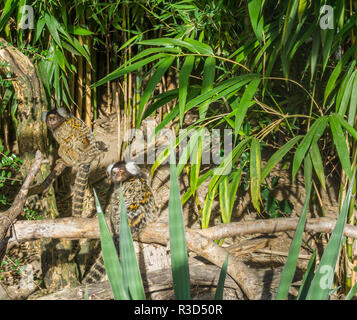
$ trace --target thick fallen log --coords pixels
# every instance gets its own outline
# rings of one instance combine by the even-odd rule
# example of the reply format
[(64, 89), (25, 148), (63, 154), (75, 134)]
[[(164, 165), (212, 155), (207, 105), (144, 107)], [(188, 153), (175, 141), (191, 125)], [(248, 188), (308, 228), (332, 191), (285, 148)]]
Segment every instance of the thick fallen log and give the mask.
[[(277, 218), (279, 219), (260, 220), (241, 223), (234, 223), (224, 224), (202, 230), (198, 230), (186, 229), (186, 237), (187, 245), (189, 249), (217, 266), (222, 266), (224, 260), (227, 254), (227, 250), (215, 244), (212, 240), (239, 235), (243, 235), (261, 233), (272, 233), (295, 230), (298, 222), (298, 218)], [(37, 239), (45, 237), (52, 238), (65, 238), (69, 239), (90, 238), (100, 238), (97, 219), (73, 218), (62, 218), (64, 219), (31, 221), (18, 221), (15, 225), (18, 241), (25, 241)], [(258, 299), (261, 294), (261, 288), (254, 273), (241, 261), (237, 258), (231, 255), (230, 262), (228, 268), (228, 273), (240, 286), (243, 291), (249, 299)], [(155, 243), (167, 245), (169, 240), (168, 225), (164, 223), (156, 223), (150, 225), (139, 235), (138, 240), (145, 243)], [(305, 228), (306, 231), (331, 233), (337, 220), (324, 218), (308, 219)], [(357, 238), (357, 227), (346, 225), (344, 231), (345, 235), (353, 238)], [(14, 244), (16, 240), (13, 236), (9, 241), (9, 245)]]
[[(149, 272), (142, 277), (145, 292), (148, 299), (162, 300), (173, 299), (172, 273), (171, 269), (166, 269)], [(195, 297), (195, 292), (198, 287), (212, 287), (215, 291), (218, 281), (220, 272), (220, 268), (210, 265), (190, 265), (190, 279), (193, 290), (192, 296)], [(66, 288), (51, 294), (39, 298), (38, 300), (85, 300), (86, 285), (82, 285), (74, 288)], [(112, 291), (108, 280), (96, 283), (87, 285), (88, 300), (108, 300), (113, 299)], [(235, 282), (231, 277), (227, 276), (225, 283), (225, 289), (233, 289), (236, 293), (235, 298), (242, 299), (243, 296), (239, 288)]]
[[(14, 224), (18, 241), (28, 241), (43, 238), (57, 238), (78, 239), (85, 238), (98, 239), (100, 238), (98, 222), (96, 218), (63, 218), (54, 220), (18, 221)], [(295, 230), (298, 222), (298, 218), (279, 218), (275, 219), (259, 220), (243, 222), (235, 222), (219, 225), (205, 229), (195, 231), (207, 238), (213, 240), (241, 235), (258, 234), (258, 233), (269, 234)], [(169, 238), (167, 223), (157, 223), (152, 224), (140, 233), (139, 240), (145, 243), (157, 243), (166, 245)], [(307, 220), (305, 227), (305, 232), (324, 233), (332, 233), (336, 223), (336, 219), (324, 218), (312, 218)], [(357, 226), (345, 225), (344, 231), (344, 235), (351, 238), (357, 239)], [(13, 234), (8, 243), (8, 249), (16, 244), (16, 239)]]

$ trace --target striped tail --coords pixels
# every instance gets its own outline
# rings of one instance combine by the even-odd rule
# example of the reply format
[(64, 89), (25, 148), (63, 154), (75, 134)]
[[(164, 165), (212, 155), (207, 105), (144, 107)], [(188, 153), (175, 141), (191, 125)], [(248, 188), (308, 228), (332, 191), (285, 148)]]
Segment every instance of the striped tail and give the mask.
[(75, 194), (73, 195), (72, 208), (73, 216), (77, 216), (78, 217), (82, 216), (83, 207), (83, 203), (85, 191), (87, 185), (89, 173), (90, 164), (80, 164), (78, 168), (77, 174), (75, 180), (73, 192)]
[(104, 266), (104, 262), (103, 257), (101, 252), (100, 255), (90, 269), (88, 273), (84, 278), (82, 282), (84, 284), (89, 284), (105, 280), (106, 276), (106, 271)]

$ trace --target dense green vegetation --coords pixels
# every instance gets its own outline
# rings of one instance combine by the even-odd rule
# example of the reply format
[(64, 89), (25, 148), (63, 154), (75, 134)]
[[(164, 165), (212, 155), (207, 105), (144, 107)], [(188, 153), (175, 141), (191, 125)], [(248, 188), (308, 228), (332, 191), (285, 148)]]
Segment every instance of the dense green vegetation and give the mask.
[[(219, 199), (221, 223), (231, 222), (238, 190), (249, 190), (253, 207), (264, 217), (276, 217), (290, 214), (293, 206), (286, 200), (280, 202), (271, 195), (272, 186), (267, 179), (273, 167), (283, 159), (291, 172), (293, 183), (300, 168), (305, 172), (306, 199), (300, 222), (288, 262), (290, 271), (295, 271), (296, 259), (301, 243), (301, 236), (309, 204), (319, 198), (318, 188), (326, 188), (326, 174), (339, 178), (340, 223), (355, 224), (355, 183), (357, 124), (357, 84), (356, 1), (338, 1), (321, 11), (326, 1), (269, 1), (257, 0), (245, 1), (217, 0), (208, 2), (197, 0), (172, 1), (166, 0), (144, 1), (48, 1), (4, 0), (1, 5), (0, 35), (33, 59), (45, 88), (49, 105), (66, 106), (89, 125), (102, 114), (123, 111), (127, 128), (140, 127), (144, 119), (154, 115), (160, 122), (155, 131), (156, 135), (169, 125), (176, 131), (176, 146), (189, 135), (189, 141), (175, 169), (179, 175), (187, 168), (190, 185), (181, 200), (183, 204), (192, 196), (198, 204), (202, 229), (210, 225), (213, 199)], [(3, 74), (1, 79), (0, 128), (0, 142), (6, 150), (11, 150), (17, 142), (17, 103), (11, 83), (11, 74)], [(353, 251), (353, 239), (348, 238), (340, 244), (343, 230), (337, 228), (336, 235), (331, 237), (334, 255), (328, 262), (333, 270), (340, 250), (340, 273), (335, 285), (346, 294), (353, 287), (352, 276), (357, 266)], [(230, 129), (233, 148), (225, 153), (222, 133), (216, 156), (223, 160), (214, 169), (201, 163), (206, 148), (204, 142), (205, 132)], [(21, 27), (23, 5), (30, 5), (33, 10), (33, 29)], [(196, 197), (197, 188), (209, 178), (208, 193), (203, 204)], [(171, 155), (169, 146), (158, 157), (152, 167), (152, 173)], [(281, 285), (279, 298), (285, 298), (294, 272), (284, 275), (285, 286)], [(303, 294), (303, 298), (328, 298), (328, 290), (319, 296), (315, 291)], [(186, 127), (185, 115), (194, 113), (198, 120)]]

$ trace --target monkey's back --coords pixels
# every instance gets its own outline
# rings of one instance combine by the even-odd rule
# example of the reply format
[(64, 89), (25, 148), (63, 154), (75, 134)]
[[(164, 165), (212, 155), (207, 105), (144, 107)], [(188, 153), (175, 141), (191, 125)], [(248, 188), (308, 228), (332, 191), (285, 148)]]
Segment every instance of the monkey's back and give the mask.
[[(152, 190), (144, 179), (140, 177), (134, 177), (123, 183), (122, 186), (124, 202), (127, 212), (129, 225), (133, 236), (137, 234), (148, 224), (155, 221), (158, 217), (159, 213)], [(120, 214), (121, 213), (120, 188), (118, 184), (114, 190), (111, 196), (108, 208), (107, 208), (106, 213), (110, 218), (114, 241), (117, 251), (119, 251)], [(83, 283), (91, 283), (104, 280), (106, 275), (102, 253), (91, 268), (86, 277), (84, 278)]]
[(89, 127), (82, 121), (74, 117), (70, 117), (63, 122), (60, 127), (53, 131), (53, 135), (56, 140), (60, 146), (58, 152), (59, 155), (68, 166), (75, 166), (81, 163), (90, 163), (99, 153), (92, 133)]
[[(127, 212), (129, 225), (133, 235), (135, 235), (144, 227), (149, 223), (155, 221), (158, 216), (158, 208), (157, 208), (152, 190), (144, 179), (140, 177), (134, 177), (123, 183), (122, 187), (124, 202)], [(119, 236), (121, 206), (120, 195), (120, 189), (118, 185), (114, 191), (111, 198), (109, 208), (109, 213), (115, 238)]]

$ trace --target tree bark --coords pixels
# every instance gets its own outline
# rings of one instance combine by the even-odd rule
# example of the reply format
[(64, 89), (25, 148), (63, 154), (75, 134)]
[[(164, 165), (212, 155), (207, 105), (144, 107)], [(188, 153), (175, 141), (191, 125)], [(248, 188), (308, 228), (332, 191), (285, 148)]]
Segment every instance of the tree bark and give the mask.
[[(42, 111), (48, 110), (48, 104), (44, 88), (37, 73), (34, 65), (30, 59), (13, 46), (0, 37), (0, 59), (8, 64), (3, 67), (3, 71), (11, 72), (14, 78), (13, 83), (17, 98), (17, 115), (18, 123), (16, 131), (19, 154), (24, 161), (22, 168), (22, 175), (25, 177), (33, 163), (37, 149), (48, 156), (49, 147), (47, 137), (47, 132), (45, 124), (41, 120)], [(77, 277), (74, 271), (74, 262), (69, 264), (56, 254), (56, 245), (67, 250), (71, 250), (71, 244), (67, 241), (59, 244), (57, 239), (55, 244), (48, 240), (44, 239), (42, 245), (44, 252), (42, 264), (45, 273), (51, 274), (50, 278), (54, 278), (58, 280), (58, 287), (62, 286), (62, 282), (70, 282)], [(46, 208), (45, 217), (54, 219), (59, 216), (57, 209), (55, 195), (52, 187), (50, 187), (49, 192), (44, 200), (44, 207)], [(37, 179), (38, 183), (43, 181), (50, 173), (50, 164), (44, 163), (41, 167)]]

